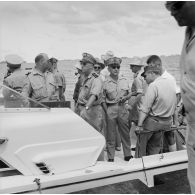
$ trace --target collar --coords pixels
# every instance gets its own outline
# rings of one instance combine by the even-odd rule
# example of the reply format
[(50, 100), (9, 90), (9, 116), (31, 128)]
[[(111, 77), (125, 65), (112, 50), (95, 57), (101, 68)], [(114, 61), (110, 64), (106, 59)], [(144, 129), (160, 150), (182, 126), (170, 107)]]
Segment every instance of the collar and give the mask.
[(187, 27), (186, 30), (186, 51), (188, 51), (188, 49), (191, 44), (195, 39), (195, 28), (189, 27)]
[(35, 68), (33, 68), (32, 73), (34, 75), (39, 75), (44, 77), (44, 73), (43, 73), (37, 69)]

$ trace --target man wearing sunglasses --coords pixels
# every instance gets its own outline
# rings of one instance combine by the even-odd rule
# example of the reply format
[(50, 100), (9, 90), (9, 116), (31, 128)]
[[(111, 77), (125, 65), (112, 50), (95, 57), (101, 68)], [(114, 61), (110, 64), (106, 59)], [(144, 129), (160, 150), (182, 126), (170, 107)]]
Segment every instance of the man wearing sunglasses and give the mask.
[(182, 98), (186, 112), (186, 116), (188, 124), (187, 142), (188, 160), (188, 176), (191, 188), (192, 193), (195, 193), (195, 165), (194, 167), (195, 161), (195, 1), (168, 1), (165, 6), (170, 12), (177, 22), (180, 27), (186, 26), (185, 39), (182, 52), (180, 61), (181, 75), (181, 92)]
[(107, 77), (104, 83), (103, 90), (103, 96), (104, 98), (103, 107), (105, 111), (107, 118), (107, 134), (106, 138), (107, 142), (107, 151), (108, 159), (109, 163), (114, 161), (115, 151), (115, 143), (116, 131), (117, 125), (120, 134), (123, 148), (124, 156), (124, 161), (128, 161), (132, 158), (131, 153), (129, 129), (129, 123), (128, 121), (129, 113), (125, 106), (126, 102), (121, 102), (121, 98), (122, 99), (129, 94), (129, 84), (126, 78), (121, 76), (122, 77), (119, 76), (120, 66), (120, 65), (122, 61), (121, 59), (116, 57), (112, 57), (107, 60), (106, 61), (107, 66), (110, 73), (110, 76)]
[[(102, 108), (101, 104), (102, 98), (102, 90), (103, 84), (101, 80), (100, 79), (98, 74), (94, 72), (94, 67), (96, 64), (96, 60), (92, 55), (87, 53), (83, 53), (83, 57), (81, 61), (80, 61), (82, 68), (82, 72), (84, 76), (83, 82), (80, 91), (77, 103), (77, 114), (78, 114), (91, 125), (98, 131), (102, 134), (103, 134), (102, 121)], [(103, 150), (98, 159), (99, 160), (104, 160), (104, 153)]]

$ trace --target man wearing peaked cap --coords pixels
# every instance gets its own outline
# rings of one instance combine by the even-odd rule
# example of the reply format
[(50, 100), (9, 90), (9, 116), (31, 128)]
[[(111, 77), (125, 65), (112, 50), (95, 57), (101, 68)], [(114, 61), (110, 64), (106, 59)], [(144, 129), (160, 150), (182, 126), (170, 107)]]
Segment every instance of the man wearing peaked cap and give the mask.
[(103, 102), (103, 107), (105, 112), (107, 116), (107, 134), (106, 138), (107, 144), (107, 151), (108, 159), (109, 163), (114, 161), (115, 153), (115, 144), (116, 140), (115, 140), (117, 128), (118, 126), (119, 135), (120, 133), (123, 149), (124, 155), (124, 159), (125, 161), (129, 161), (132, 157), (131, 155), (129, 129), (129, 122), (128, 124), (129, 115), (128, 111), (126, 108), (126, 103), (128, 102), (122, 101), (129, 93), (129, 84), (126, 78), (124, 77), (120, 77), (119, 75), (120, 65), (122, 61), (121, 59), (116, 57), (113, 57), (106, 60), (106, 64), (108, 65), (108, 69), (111, 75), (107, 77), (104, 83), (103, 90), (104, 97)]
[[(84, 76), (82, 87), (81, 87), (76, 107), (76, 113), (78, 114), (98, 131), (103, 134), (102, 123), (102, 108), (101, 104), (102, 100), (102, 91), (103, 83), (100, 79), (98, 74), (94, 72), (94, 67), (96, 63), (96, 61), (94, 57), (90, 54), (84, 52), (82, 60), (80, 61), (82, 66), (82, 72)], [(104, 160), (104, 152), (102, 151), (100, 155), (98, 160)]]
[[(4, 78), (4, 85), (5, 85), (18, 92), (21, 93), (23, 88), (25, 84), (26, 78), (27, 77), (24, 70), (21, 69), (21, 65), (24, 61), (23, 60), (20, 56), (13, 54), (11, 55), (7, 55), (5, 58), (5, 60), (7, 64), (8, 70), (6, 75)], [(25, 104), (20, 96), (12, 91), (6, 88), (3, 88), (3, 92), (4, 100), (5, 107), (10, 108), (17, 108), (26, 106), (23, 104)]]
[(120, 65), (122, 61), (121, 58), (116, 57), (112, 57), (108, 59), (105, 61), (105, 64), (108, 66), (116, 65)]
[(94, 65), (95, 63), (96, 65), (96, 60), (91, 54), (87, 53), (83, 53), (82, 55), (83, 57), (81, 61), (80, 59), (81, 64), (86, 63), (90, 63)]

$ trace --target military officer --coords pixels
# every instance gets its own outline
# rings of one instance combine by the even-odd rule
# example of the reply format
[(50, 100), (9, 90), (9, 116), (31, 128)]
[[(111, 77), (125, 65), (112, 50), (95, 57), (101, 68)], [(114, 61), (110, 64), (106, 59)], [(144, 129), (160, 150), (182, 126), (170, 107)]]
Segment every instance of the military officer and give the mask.
[(139, 109), (141, 100), (146, 90), (147, 86), (147, 85), (144, 79), (141, 75), (142, 71), (142, 67), (144, 66), (141, 62), (140, 60), (135, 61), (131, 63), (130, 64), (130, 68), (133, 73), (134, 73), (133, 82), (131, 88), (131, 97), (129, 100), (129, 105), (130, 105), (129, 109), (130, 115), (129, 117), (130, 121), (130, 126), (133, 121), (137, 126), (139, 112), (138, 109)]
[[(98, 74), (94, 72), (94, 65), (96, 64), (96, 60), (95, 59), (92, 55), (87, 53), (83, 53), (83, 57), (81, 61), (80, 62), (82, 66), (82, 72), (84, 76), (82, 87), (81, 87), (77, 103), (77, 113), (90, 124), (98, 131), (103, 134), (102, 119), (102, 108), (101, 104), (102, 98), (102, 90), (103, 84)], [(104, 160), (104, 153), (103, 150), (98, 159), (99, 160)]]
[[(5, 56), (5, 60), (8, 68), (8, 72), (4, 78), (4, 85), (5, 85), (14, 90), (20, 93), (21, 93), (25, 83), (26, 77), (27, 77), (24, 70), (21, 69), (21, 64), (23, 63), (23, 59), (20, 56), (13, 54)], [(2, 92), (4, 97), (4, 106), (7, 108), (11, 108), (24, 107), (25, 105), (25, 104), (22, 98), (19, 94), (15, 93), (12, 91), (4, 87)]]
[(127, 96), (129, 92), (129, 86), (128, 82), (126, 78), (122, 76), (120, 78), (119, 75), (120, 65), (122, 61), (121, 59), (116, 57), (112, 57), (107, 60), (106, 63), (108, 65), (108, 69), (111, 75), (107, 77), (104, 84), (103, 89), (104, 102), (103, 105), (105, 112), (107, 116), (107, 151), (108, 159), (109, 163), (114, 161), (115, 151), (115, 141), (116, 131), (117, 125), (120, 134), (123, 148), (124, 156), (124, 161), (128, 161), (132, 158), (131, 153), (130, 147), (129, 124), (128, 120), (129, 114), (129, 113), (125, 106), (125, 102), (121, 102), (121, 99)]
[[(22, 92), (25, 96), (29, 97), (38, 102), (58, 101), (59, 99), (59, 95), (57, 89), (56, 91), (57, 87), (53, 73), (49, 72), (48, 71), (50, 67), (49, 59), (46, 53), (41, 53), (35, 57), (35, 64), (36, 64), (34, 68), (30, 74), (28, 76), (27, 82), (26, 82)], [(30, 102), (31, 106), (34, 107), (38, 107), (41, 106), (33, 102)]]
[(185, 39), (181, 56), (180, 64), (181, 72), (181, 93), (183, 102), (186, 112), (186, 116), (188, 124), (187, 150), (188, 152), (188, 174), (189, 182), (191, 187), (191, 191), (194, 195), (195, 191), (195, 165), (194, 167), (195, 161), (195, 90), (194, 85), (195, 87), (195, 81), (194, 77), (195, 73), (195, 54), (194, 56), (195, 50), (195, 1), (168, 1), (166, 4), (166, 8), (170, 11), (171, 15), (175, 18), (179, 26), (186, 26)]

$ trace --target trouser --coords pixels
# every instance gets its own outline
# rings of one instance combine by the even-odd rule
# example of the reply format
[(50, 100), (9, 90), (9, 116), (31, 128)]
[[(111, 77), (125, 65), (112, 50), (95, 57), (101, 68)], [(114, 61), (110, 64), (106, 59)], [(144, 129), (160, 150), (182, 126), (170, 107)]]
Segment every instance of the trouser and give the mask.
[[(77, 114), (78, 114), (86, 121), (92, 126), (99, 132), (103, 135), (104, 135), (103, 128), (102, 120), (102, 116), (103, 110), (101, 105), (92, 106), (89, 110), (86, 110), (85, 106), (79, 105), (77, 107)], [(103, 161), (104, 159), (104, 152), (103, 149), (98, 159), (99, 161)], [(83, 110), (84, 108), (84, 112), (80, 112)]]
[(145, 133), (141, 133), (138, 135), (138, 139), (137, 141), (135, 157), (138, 158), (142, 157), (143, 156), (157, 154), (162, 150), (163, 144), (163, 130), (170, 130), (171, 126), (171, 118), (165, 119), (160, 118), (156, 117), (152, 117), (148, 116), (145, 120), (143, 124), (143, 128), (145, 132), (149, 131), (153, 131), (151, 132)]
[(107, 151), (108, 159), (114, 159), (115, 153), (116, 129), (118, 125), (118, 130), (121, 137), (121, 139), (124, 155), (125, 157), (131, 155), (130, 145), (131, 147), (129, 131), (130, 133), (128, 120), (129, 114), (126, 108), (122, 105), (115, 104), (113, 105), (108, 105), (107, 114)]
[(191, 193), (194, 194), (195, 192), (195, 124), (188, 124), (187, 133), (187, 145), (188, 161), (188, 177), (191, 189)]
[(121, 139), (120, 134), (117, 126), (116, 131), (115, 142), (116, 140), (115, 145), (115, 147), (121, 147)]

